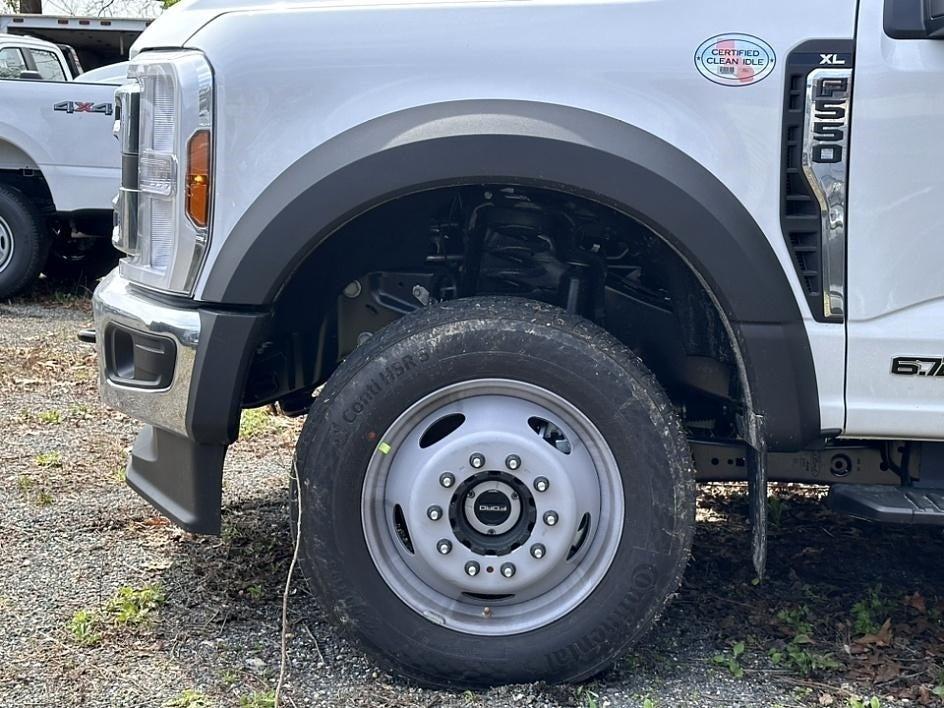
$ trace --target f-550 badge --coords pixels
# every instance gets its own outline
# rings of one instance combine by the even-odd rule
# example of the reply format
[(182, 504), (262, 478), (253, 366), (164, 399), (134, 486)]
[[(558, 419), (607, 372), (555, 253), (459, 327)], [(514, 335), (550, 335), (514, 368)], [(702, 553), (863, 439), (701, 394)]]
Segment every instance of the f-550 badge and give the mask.
[(944, 377), (944, 358), (938, 357), (900, 356), (902, 357), (896, 357), (892, 360), (891, 373), (895, 375), (929, 377)]
[(78, 113), (97, 113), (109, 116), (113, 114), (113, 103), (102, 103), (75, 101), (63, 101), (54, 104), (54, 111), (61, 112), (65, 112), (69, 114)]
[[(823, 272), (823, 304), (825, 317), (839, 320), (845, 313), (845, 284), (846, 200), (849, 113), (852, 85), (852, 68), (815, 68), (807, 74), (802, 163), (803, 171), (819, 205), (821, 220), (821, 253)], [(828, 57), (831, 67), (839, 60), (836, 54), (820, 54), (821, 62)]]

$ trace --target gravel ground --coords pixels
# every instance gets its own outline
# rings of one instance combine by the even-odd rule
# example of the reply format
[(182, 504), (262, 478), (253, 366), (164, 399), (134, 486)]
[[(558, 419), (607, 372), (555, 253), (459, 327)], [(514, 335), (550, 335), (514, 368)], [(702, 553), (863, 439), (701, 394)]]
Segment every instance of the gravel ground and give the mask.
[[(270, 707), (279, 665), (281, 594), (289, 561), (287, 471), (299, 423), (258, 411), (244, 419), (245, 436), (229, 451), (225, 468), (224, 531), (220, 538), (196, 537), (172, 527), (124, 485), (121, 470), (138, 425), (97, 403), (94, 352), (74, 337), (91, 319), (87, 293), (58, 292), (42, 284), (30, 297), (0, 304), (0, 618), (0, 706), (235, 706)], [(934, 530), (879, 527), (831, 516), (821, 506), (821, 490), (783, 488), (772, 503), (770, 578), (755, 584), (750, 568), (743, 488), (714, 486), (702, 489), (693, 557), (681, 592), (651, 635), (598, 679), (581, 686), (514, 685), (485, 692), (439, 692), (412, 687), (380, 671), (331, 626), (299, 577), (291, 592), (288, 681), (283, 704), (299, 706), (825, 706), (886, 705), (942, 705), (944, 678), (942, 533)]]

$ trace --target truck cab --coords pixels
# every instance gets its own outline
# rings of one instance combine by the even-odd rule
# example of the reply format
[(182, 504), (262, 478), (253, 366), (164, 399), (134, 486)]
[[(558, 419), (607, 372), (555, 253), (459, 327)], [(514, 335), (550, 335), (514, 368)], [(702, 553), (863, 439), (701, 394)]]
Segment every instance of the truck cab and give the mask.
[[(137, 42), (128, 85), (118, 90), (123, 171), (114, 243), (126, 255), (96, 291), (94, 302), (103, 399), (144, 423), (128, 462), (127, 482), (173, 521), (196, 533), (218, 533), (224, 460), (244, 409), (272, 404), (288, 415), (307, 415), (290, 475), (296, 548), (312, 588), (327, 609), (385, 666), (426, 684), (461, 686), (591, 677), (650, 627), (682, 577), (693, 530), (695, 484), (709, 479), (747, 482), (755, 570), (765, 572), (768, 481), (828, 484), (834, 510), (882, 522), (944, 524), (944, 284), (936, 265), (944, 258), (944, 174), (938, 147), (944, 85), (944, 5), (938, 0), (855, 0), (709, 4), (675, 0), (601, 2), (369, 1), (346, 6), (303, 0), (273, 6), (248, 0), (195, 0), (161, 17)], [(252, 60), (254, 47), (279, 61), (280, 73)]]
[(27, 79), (49, 81), (72, 81), (73, 74), (61, 49), (55, 44), (31, 37), (0, 34), (0, 78), (9, 79)]

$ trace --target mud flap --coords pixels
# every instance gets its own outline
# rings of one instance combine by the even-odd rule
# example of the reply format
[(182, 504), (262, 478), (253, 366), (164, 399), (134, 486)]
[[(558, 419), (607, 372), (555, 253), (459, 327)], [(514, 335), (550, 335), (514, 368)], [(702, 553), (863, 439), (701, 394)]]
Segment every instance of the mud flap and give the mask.
[(757, 447), (747, 446), (748, 481), (749, 514), (752, 530), (752, 558), (755, 571), (758, 578), (762, 579), (765, 573), (767, 554), (767, 457), (766, 443), (762, 437), (757, 443)]
[(201, 534), (219, 534), (221, 525), (222, 471), (226, 445), (202, 445), (159, 428), (145, 425), (135, 441), (127, 468), (126, 479), (128, 485), (173, 522), (190, 532)]

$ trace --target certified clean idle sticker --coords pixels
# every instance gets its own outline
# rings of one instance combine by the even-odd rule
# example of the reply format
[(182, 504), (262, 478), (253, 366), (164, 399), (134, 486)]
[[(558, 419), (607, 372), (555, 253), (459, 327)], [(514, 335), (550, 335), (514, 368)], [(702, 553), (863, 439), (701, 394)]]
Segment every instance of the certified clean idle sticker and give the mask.
[(713, 82), (728, 86), (738, 86), (749, 85), (759, 82), (772, 72), (776, 61), (776, 56), (771, 46), (764, 41), (751, 35), (734, 33), (714, 36), (701, 44), (695, 54), (695, 65), (700, 73)]

